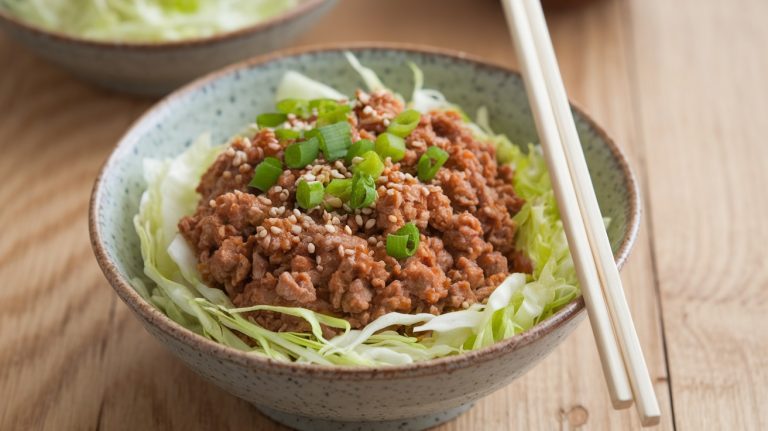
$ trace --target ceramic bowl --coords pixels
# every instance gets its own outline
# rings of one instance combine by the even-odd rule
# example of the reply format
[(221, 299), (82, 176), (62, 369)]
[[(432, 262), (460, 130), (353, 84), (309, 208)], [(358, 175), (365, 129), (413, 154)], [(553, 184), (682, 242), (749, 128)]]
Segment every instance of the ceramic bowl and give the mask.
[(171, 42), (145, 43), (92, 41), (28, 25), (0, 8), (0, 26), (35, 53), (77, 76), (100, 86), (127, 93), (151, 96), (164, 94), (202, 75), (240, 60), (272, 51), (283, 46), (308, 27), (332, 7), (336, 0), (306, 0), (298, 6), (272, 18), (241, 29), (208, 37)]
[[(406, 62), (415, 62), (424, 72), (427, 88), (441, 89), (448, 98), (471, 113), (484, 104), (490, 109), (492, 125), (518, 143), (536, 142), (536, 135), (520, 74), (458, 53), (406, 46), (359, 46), (296, 50), (254, 59), (200, 79), (162, 100), (135, 123), (116, 146), (95, 183), (90, 210), (90, 233), (95, 256), (111, 285), (153, 336), (207, 380), (246, 400), (277, 421), (302, 430), (412, 430), (433, 426), (460, 414), (480, 398), (504, 386), (537, 364), (574, 330), (585, 314), (583, 300), (576, 299), (550, 318), (526, 332), (480, 350), (412, 365), (370, 368), (330, 367), (272, 361), (228, 348), (185, 330), (143, 300), (128, 283), (129, 278), (142, 277), (142, 260), (132, 222), (144, 187), (141, 170), (143, 157), (174, 157), (202, 133), (211, 132), (215, 143), (239, 131), (260, 112), (272, 110), (275, 88), (284, 72), (295, 69), (350, 94), (363, 84), (342, 55), (346, 48), (354, 52), (362, 63), (376, 70), (387, 85), (402, 94), (410, 94), (414, 80)], [(609, 234), (619, 266), (625, 261), (636, 235), (640, 218), (637, 185), (620, 150), (586, 114), (574, 107), (577, 124), (603, 214), (611, 219)]]

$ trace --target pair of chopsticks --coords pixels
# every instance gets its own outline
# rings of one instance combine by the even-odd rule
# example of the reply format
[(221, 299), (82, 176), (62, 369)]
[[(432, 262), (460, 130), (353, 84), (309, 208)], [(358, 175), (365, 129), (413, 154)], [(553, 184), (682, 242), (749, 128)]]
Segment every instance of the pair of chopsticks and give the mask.
[(549, 34), (541, 5), (539, 0), (502, 0), (511, 35), (520, 61), (528, 96), (566, 234), (590, 320), (613, 405), (617, 409), (629, 407), (634, 399), (643, 426), (656, 425), (660, 418), (660, 411), (626, 299), (586, 163)]

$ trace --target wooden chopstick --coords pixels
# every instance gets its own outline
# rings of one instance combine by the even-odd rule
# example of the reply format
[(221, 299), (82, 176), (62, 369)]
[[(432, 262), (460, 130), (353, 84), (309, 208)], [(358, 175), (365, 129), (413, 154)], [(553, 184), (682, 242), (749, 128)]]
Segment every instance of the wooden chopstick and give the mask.
[(541, 5), (540, 0), (522, 0), (527, 16), (554, 114), (577, 196), (581, 214), (584, 222), (607, 304), (614, 324), (615, 333), (622, 352), (640, 419), (643, 426), (656, 425), (660, 419), (660, 410), (625, 296), (619, 274), (605, 229), (602, 216), (591, 180), (561, 76)]
[(524, 6), (521, 0), (502, 0), (512, 37), (522, 68), (526, 89), (555, 193), (564, 227), (594, 335), (612, 402), (615, 408), (628, 407), (632, 402), (632, 395), (620, 351), (615, 340), (608, 309), (601, 291), (599, 279), (584, 223), (582, 219), (573, 184), (569, 171), (544, 79)]

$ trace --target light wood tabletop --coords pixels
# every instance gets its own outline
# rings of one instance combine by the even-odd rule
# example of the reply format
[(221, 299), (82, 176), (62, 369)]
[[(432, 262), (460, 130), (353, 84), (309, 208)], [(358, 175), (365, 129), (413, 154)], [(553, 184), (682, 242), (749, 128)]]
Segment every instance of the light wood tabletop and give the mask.
[[(595, 117), (627, 153), (643, 188), (644, 212), (639, 239), (622, 276), (662, 410), (661, 429), (702, 430), (768, 430), (768, 262), (764, 254), (768, 238), (768, 50), (768, 1), (666, 0), (604, 0), (547, 14), (569, 95)], [(200, 379), (143, 330), (103, 278), (90, 249), (87, 228), (87, 205), (92, 183), (102, 162), (126, 127), (153, 102), (91, 88), (42, 61), (5, 36), (0, 36), (0, 339), (0, 430), (83, 430), (218, 429), (283, 430), (245, 402)], [(436, 429), (441, 431), (562, 429), (623, 430), (640, 426), (633, 410), (612, 411), (589, 325), (587, 321), (550, 356), (516, 382), (477, 403), (468, 413)], [(499, 3), (491, 0), (346, 0), (293, 45), (347, 41), (396, 41), (435, 45), (465, 51), (502, 64), (516, 65)]]

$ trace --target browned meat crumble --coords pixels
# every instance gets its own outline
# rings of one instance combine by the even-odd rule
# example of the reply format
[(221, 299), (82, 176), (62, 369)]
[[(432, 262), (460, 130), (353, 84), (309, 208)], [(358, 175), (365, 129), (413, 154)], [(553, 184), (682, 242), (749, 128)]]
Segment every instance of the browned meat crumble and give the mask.
[[(279, 142), (271, 129), (261, 129), (253, 137), (235, 139), (203, 176), (197, 190), (202, 198), (195, 213), (181, 220), (178, 227), (199, 258), (199, 269), (206, 283), (225, 290), (236, 306), (263, 304), (303, 307), (348, 319), (357, 328), (390, 311), (439, 313), (459, 309), (484, 300), (510, 272), (531, 272), (530, 262), (514, 249), (515, 224), (511, 218), (524, 204), (511, 186), (512, 167), (497, 164), (493, 145), (476, 139), (456, 112), (436, 112), (422, 116), (419, 126), (406, 138), (407, 154), (398, 164), (385, 159), (385, 170), (376, 182), (378, 197), (373, 207), (353, 210), (332, 198), (328, 203), (336, 208), (330, 211), (318, 207), (307, 212), (295, 206), (295, 188), (300, 177), (312, 177), (323, 182), (353, 176), (341, 160), (328, 164), (321, 157), (306, 169), (287, 169), (266, 194), (248, 187), (255, 166), (267, 156), (282, 157), (283, 148), (293, 141)], [(386, 91), (369, 94), (358, 91), (353, 112), (349, 116), (353, 141), (363, 138), (374, 139), (403, 108), (402, 103)], [(414, 223), (422, 233), (419, 248), (413, 256), (400, 260), (386, 255), (385, 238), (408, 222)], [(424, 184), (416, 176), (416, 162), (429, 146), (438, 146), (449, 153), (449, 159), (434, 179)], [(250, 316), (267, 329), (282, 331), (303, 331), (308, 328), (302, 320), (276, 313), (260, 312)], [(289, 121), (300, 127), (301, 121), (291, 117)]]

